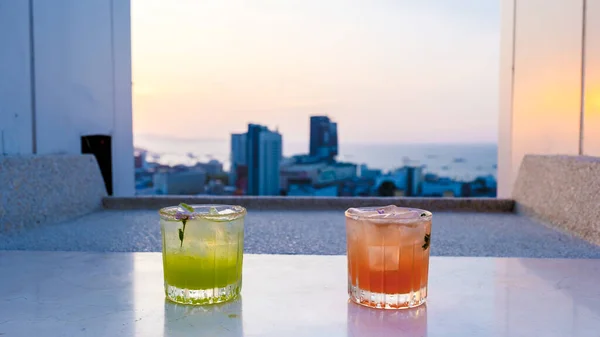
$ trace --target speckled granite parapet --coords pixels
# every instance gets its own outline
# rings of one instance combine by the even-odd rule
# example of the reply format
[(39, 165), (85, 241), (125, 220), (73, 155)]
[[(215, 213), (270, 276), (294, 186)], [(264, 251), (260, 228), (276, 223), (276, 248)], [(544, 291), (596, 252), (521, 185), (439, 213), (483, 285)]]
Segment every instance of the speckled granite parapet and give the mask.
[(529, 155), (523, 159), (513, 191), (513, 197), (516, 202), (518, 212), (539, 218), (555, 227), (576, 235), (593, 243), (600, 244), (600, 158), (583, 156), (551, 156)]
[(512, 212), (514, 204), (513, 200), (507, 200), (491, 198), (419, 198), (385, 197), (257, 197), (247, 196), (243, 197), (193, 196), (139, 196), (137, 197), (108, 197), (104, 199), (104, 208), (109, 209), (157, 209), (178, 204), (182, 202), (190, 204), (230, 204), (241, 205), (249, 209), (266, 210), (344, 210), (351, 207), (370, 206), (381, 206), (393, 204), (398, 206), (419, 208), (434, 211), (501, 212)]
[(25, 228), (35, 227), (44, 224), (64, 221), (102, 208), (102, 198), (106, 196), (106, 191), (101, 173), (94, 156), (90, 155), (42, 155), (36, 156), (0, 156), (0, 232), (10, 232)]

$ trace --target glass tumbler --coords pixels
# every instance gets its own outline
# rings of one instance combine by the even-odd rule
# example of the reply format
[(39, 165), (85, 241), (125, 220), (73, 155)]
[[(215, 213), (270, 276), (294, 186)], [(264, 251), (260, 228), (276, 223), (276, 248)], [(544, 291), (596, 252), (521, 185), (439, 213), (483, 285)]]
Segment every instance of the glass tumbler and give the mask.
[(244, 236), (244, 220), (246, 213), (246, 209), (240, 206), (220, 205), (191, 205), (181, 204), (177, 206), (164, 208), (159, 210), (162, 236), (162, 248), (165, 294), (168, 299), (178, 303), (200, 305), (224, 302), (237, 298), (241, 292)]
[(432, 214), (424, 210), (392, 206), (380, 207), (350, 208), (345, 212), (346, 218), (348, 273), (348, 291), (351, 300), (365, 306), (387, 309), (398, 309), (415, 307), (425, 303), (427, 296)]

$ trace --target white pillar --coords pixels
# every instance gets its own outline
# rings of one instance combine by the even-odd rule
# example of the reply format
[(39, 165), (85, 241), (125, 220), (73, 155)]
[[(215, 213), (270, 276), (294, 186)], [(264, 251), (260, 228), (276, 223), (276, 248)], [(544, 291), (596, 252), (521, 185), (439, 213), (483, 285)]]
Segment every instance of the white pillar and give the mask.
[(113, 49), (114, 103), (115, 123), (113, 145), (113, 179), (115, 196), (131, 196), (135, 194), (135, 184), (133, 150), (132, 96), (131, 30), (131, 13), (129, 0), (112, 0), (113, 27), (112, 32)]
[(510, 198), (512, 182), (512, 158), (511, 154), (512, 146), (512, 104), (513, 54), (514, 13), (515, 5), (514, 0), (501, 0), (501, 28), (500, 55), (499, 116), (498, 149), (498, 185), (497, 196), (500, 198)]
[(579, 150), (581, 111), (583, 0), (502, 0), (502, 40), (500, 98), (498, 181), (498, 197), (510, 197), (517, 171), (525, 154), (558, 154), (577, 155)]
[(585, 155), (600, 156), (600, 1), (596, 0), (587, 0), (586, 14), (586, 40), (585, 49), (586, 53), (585, 62), (585, 115), (583, 129), (583, 152)]

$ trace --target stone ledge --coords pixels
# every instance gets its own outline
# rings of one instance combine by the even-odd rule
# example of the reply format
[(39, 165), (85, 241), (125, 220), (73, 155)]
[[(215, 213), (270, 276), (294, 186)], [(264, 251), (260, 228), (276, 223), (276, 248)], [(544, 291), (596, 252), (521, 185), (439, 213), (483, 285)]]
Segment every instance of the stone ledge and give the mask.
[(528, 155), (523, 159), (513, 190), (513, 198), (516, 203), (516, 209), (519, 213), (535, 217), (558, 229), (571, 233), (596, 244), (600, 244), (600, 158), (583, 156), (554, 156)]
[(344, 210), (351, 207), (368, 206), (380, 206), (392, 204), (407, 207), (420, 208), (434, 212), (439, 211), (495, 212), (512, 212), (514, 205), (513, 200), (490, 198), (414, 198), (392, 197), (260, 197), (246, 196), (242, 197), (216, 196), (138, 196), (136, 197), (105, 197), (103, 203), (105, 208), (122, 210), (133, 209), (159, 209), (163, 207), (176, 205), (182, 202), (190, 204), (232, 204), (241, 205), (249, 209), (270, 210)]
[(24, 156), (0, 156), (0, 233), (34, 227), (48, 223), (60, 222), (92, 212), (102, 208), (102, 198), (106, 196), (105, 186), (95, 157), (91, 155), (26, 155)]

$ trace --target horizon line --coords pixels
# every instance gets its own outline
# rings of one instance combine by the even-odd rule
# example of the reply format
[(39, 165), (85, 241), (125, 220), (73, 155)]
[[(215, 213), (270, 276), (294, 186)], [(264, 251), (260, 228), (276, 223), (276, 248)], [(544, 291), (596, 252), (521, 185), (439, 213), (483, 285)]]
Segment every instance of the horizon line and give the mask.
[[(388, 145), (392, 144), (405, 145), (498, 145), (498, 142), (485, 141), (461, 142), (452, 141), (440, 142), (397, 142), (393, 141), (385, 142), (370, 142), (344, 141), (346, 142), (339, 141), (340, 144), (373, 145)], [(165, 139), (183, 141), (195, 141), (216, 142), (231, 141), (227, 138), (191, 138), (174, 136), (150, 134), (148, 133), (137, 133), (133, 132), (134, 140), (136, 136), (145, 137), (151, 137)], [(296, 143), (307, 143), (311, 140), (307, 139), (308, 140), (292, 140), (287, 142)]]

